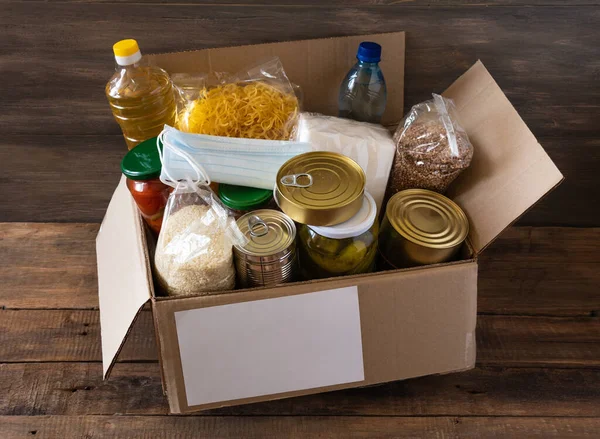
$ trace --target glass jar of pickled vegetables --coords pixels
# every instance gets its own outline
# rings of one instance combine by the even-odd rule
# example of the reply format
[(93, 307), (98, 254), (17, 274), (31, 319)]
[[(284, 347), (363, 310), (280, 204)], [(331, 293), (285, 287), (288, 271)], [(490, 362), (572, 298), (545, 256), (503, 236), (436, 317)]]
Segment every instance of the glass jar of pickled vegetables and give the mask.
[(159, 178), (161, 171), (161, 163), (157, 147), (157, 138), (151, 138), (137, 145), (126, 154), (121, 163), (121, 171), (127, 178), (126, 184), (144, 220), (157, 235), (160, 231), (165, 207), (172, 188), (161, 182)]
[(377, 252), (378, 233), (377, 210), (375, 202), (371, 195), (365, 192), (362, 207), (351, 219), (335, 226), (319, 227), (307, 225), (300, 225), (298, 242), (301, 271), (304, 279), (316, 279), (346, 275), (366, 273), (374, 271)]
[(245, 214), (258, 209), (268, 208), (272, 208), (272, 199), (273, 192), (270, 190), (225, 184), (219, 184), (218, 189), (218, 194), (221, 201), (232, 213), (236, 220)]

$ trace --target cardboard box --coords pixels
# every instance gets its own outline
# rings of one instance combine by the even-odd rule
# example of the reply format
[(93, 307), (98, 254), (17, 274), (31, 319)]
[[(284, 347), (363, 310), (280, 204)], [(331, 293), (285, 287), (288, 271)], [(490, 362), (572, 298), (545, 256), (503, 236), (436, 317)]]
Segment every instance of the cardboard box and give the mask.
[[(145, 303), (151, 302), (164, 387), (172, 413), (177, 413), (268, 400), (464, 370), (474, 367), (477, 285), (477, 255), (525, 211), (562, 181), (562, 176), (482, 64), (478, 62), (443, 93), (454, 100), (475, 149), (472, 164), (453, 185), (450, 195), (466, 212), (472, 225), (462, 260), (445, 264), (283, 285), (275, 288), (242, 290), (213, 295), (180, 298), (158, 297), (154, 294), (148, 246), (138, 211), (122, 180), (111, 201), (97, 238), (97, 249), (104, 374), (107, 378), (129, 330)], [(403, 99), (404, 33), (374, 35), (215, 49), (151, 56), (151, 61), (171, 72), (236, 71), (268, 55), (279, 55), (291, 80), (304, 88), (306, 110), (336, 114), (338, 84), (352, 64), (359, 41), (374, 40), (383, 45), (383, 69), (389, 89), (389, 100), (384, 120), (391, 124), (402, 119)]]

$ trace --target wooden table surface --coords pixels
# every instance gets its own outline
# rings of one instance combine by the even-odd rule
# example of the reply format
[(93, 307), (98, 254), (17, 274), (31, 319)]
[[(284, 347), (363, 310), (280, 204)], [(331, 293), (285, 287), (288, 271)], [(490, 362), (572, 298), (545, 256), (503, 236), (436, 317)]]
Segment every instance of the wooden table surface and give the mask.
[[(423, 0), (239, 1), (182, 0), (173, 4), (159, 0), (0, 0), (0, 73), (3, 100), (0, 110), (0, 422), (1, 438), (151, 438), (374, 437), (497, 438), (600, 437), (600, 178), (600, 0), (497, 0)], [(419, 378), (383, 385), (205, 412), (194, 416), (171, 416), (163, 396), (150, 313), (144, 310), (108, 381), (101, 381), (101, 358), (94, 239), (109, 199), (119, 177), (118, 164), (126, 148), (106, 103), (102, 88), (113, 71), (111, 44), (123, 37), (138, 38), (143, 52), (155, 52), (401, 30), (407, 31), (405, 109), (446, 87), (478, 59), (482, 60), (567, 179), (563, 184), (502, 235), (480, 258), (476, 369), (463, 373)]]
[(110, 380), (102, 381), (99, 317), (96, 285), (94, 240), (98, 224), (4, 223), (0, 225), (0, 275), (2, 279), (0, 323), (0, 426), (3, 438), (138, 437), (158, 438), (187, 437), (227, 438), (250, 437), (426, 437), (598, 437), (600, 430), (600, 334), (598, 282), (600, 278), (600, 229), (516, 227), (509, 230), (481, 257), (480, 270), (477, 339), (477, 367), (469, 372), (413, 379), (369, 388), (356, 389), (204, 412), (194, 416), (168, 416), (168, 407), (162, 390), (150, 311), (143, 312), (121, 354)]

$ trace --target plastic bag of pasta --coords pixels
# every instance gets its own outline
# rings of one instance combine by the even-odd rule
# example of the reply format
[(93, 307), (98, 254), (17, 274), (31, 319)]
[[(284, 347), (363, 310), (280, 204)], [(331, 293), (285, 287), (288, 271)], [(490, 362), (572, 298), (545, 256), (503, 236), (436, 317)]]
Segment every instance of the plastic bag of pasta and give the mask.
[(397, 129), (393, 137), (396, 145), (396, 154), (392, 173), (388, 186), (388, 194), (392, 195), (401, 190), (414, 188), (427, 189), (442, 193), (446, 192), (448, 187), (462, 171), (469, 166), (473, 155), (473, 147), (466, 132), (461, 126), (456, 109), (452, 100), (433, 93), (433, 99), (413, 106)]
[(235, 285), (235, 271), (233, 257), (233, 244), (246, 245), (245, 237), (237, 226), (235, 220), (221, 204), (217, 197), (206, 184), (199, 184), (188, 179), (174, 184), (175, 188), (169, 197), (162, 226), (155, 253), (155, 272), (158, 282), (168, 295), (175, 296), (203, 294), (233, 289)]
[(181, 113), (187, 106), (191, 102), (195, 101), (199, 96), (201, 91), (207, 87), (209, 80), (209, 75), (207, 74), (194, 75), (185, 73), (176, 73), (171, 75), (176, 97), (176, 107), (177, 113)]
[[(274, 58), (234, 75), (216, 74), (216, 81), (202, 77), (195, 81), (200, 85), (194, 93), (194, 86), (180, 88), (180, 97), (187, 101), (177, 115), (176, 128), (184, 132), (217, 136), (253, 139), (278, 140), (289, 140), (296, 126), (300, 104), (294, 87), (290, 82), (278, 58)], [(187, 77), (187, 85), (193, 82)]]

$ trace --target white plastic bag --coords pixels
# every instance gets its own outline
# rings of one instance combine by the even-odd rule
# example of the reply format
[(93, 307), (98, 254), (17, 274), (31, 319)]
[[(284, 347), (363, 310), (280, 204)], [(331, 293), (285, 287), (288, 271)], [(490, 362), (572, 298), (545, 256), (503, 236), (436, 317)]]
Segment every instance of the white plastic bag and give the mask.
[(235, 271), (233, 257), (233, 244), (245, 245), (246, 239), (237, 226), (235, 220), (220, 203), (217, 196), (206, 186), (188, 179), (176, 184), (174, 191), (170, 194), (155, 254), (155, 273), (160, 284), (168, 295), (192, 295), (233, 289), (235, 285)]

